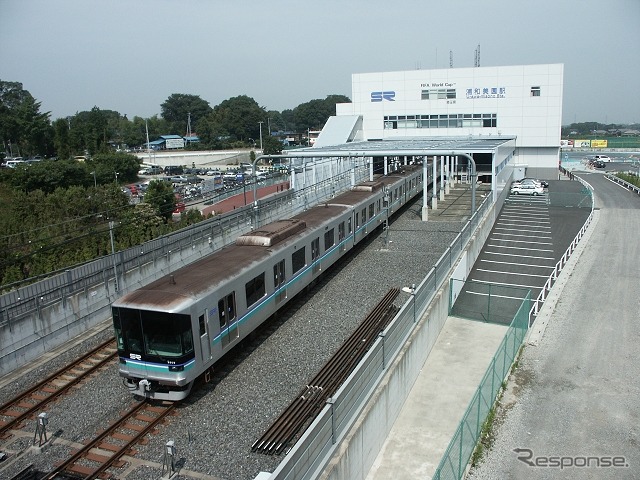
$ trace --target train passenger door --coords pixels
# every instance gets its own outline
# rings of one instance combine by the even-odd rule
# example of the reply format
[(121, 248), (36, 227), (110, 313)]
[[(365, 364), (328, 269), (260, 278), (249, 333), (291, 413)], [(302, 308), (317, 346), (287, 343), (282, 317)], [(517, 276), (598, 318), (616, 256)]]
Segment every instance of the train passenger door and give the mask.
[(221, 335), (221, 343), (223, 347), (228, 345), (238, 338), (237, 317), (235, 299), (235, 292), (233, 292), (219, 300), (218, 305), (219, 320)]
[(276, 304), (281, 302), (287, 295), (285, 284), (286, 280), (285, 267), (285, 260), (281, 260), (281, 261), (275, 264), (273, 268), (274, 278), (274, 287), (276, 292), (275, 299)]
[(321, 267), (320, 262), (316, 262), (320, 256), (319, 237), (311, 241), (311, 251), (312, 271), (314, 274), (319, 272)]
[(198, 317), (199, 329), (200, 341), (202, 356), (202, 361), (205, 362), (209, 361), (212, 357), (211, 352), (211, 347), (209, 334), (208, 329), (208, 324), (206, 312)]

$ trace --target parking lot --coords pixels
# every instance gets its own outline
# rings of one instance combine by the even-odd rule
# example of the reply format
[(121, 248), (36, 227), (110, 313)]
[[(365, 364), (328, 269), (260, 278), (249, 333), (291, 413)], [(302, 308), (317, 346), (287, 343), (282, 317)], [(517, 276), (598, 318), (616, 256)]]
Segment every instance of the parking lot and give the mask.
[(472, 270), (452, 310), (452, 315), (494, 323), (509, 324), (528, 292), (533, 300), (537, 297), (548, 277), (591, 211), (590, 202), (585, 200), (583, 186), (577, 181), (556, 180), (550, 182), (543, 194), (535, 196), (513, 194), (508, 197)]

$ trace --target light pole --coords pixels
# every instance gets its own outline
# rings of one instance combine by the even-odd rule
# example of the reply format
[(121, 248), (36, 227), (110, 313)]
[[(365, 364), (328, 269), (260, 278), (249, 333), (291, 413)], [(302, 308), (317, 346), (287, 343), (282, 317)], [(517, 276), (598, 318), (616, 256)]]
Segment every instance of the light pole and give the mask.
[(264, 123), (263, 121), (259, 121), (260, 135), (260, 148), (261, 154), (263, 151), (262, 134), (262, 124)]

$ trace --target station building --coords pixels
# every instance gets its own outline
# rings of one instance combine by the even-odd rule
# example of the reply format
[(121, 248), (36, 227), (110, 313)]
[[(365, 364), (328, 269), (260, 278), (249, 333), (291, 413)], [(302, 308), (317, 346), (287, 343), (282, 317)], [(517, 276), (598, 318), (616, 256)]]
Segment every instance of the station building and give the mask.
[[(341, 144), (364, 145), (370, 142), (381, 144), (385, 152), (393, 149), (393, 144), (411, 141), (438, 150), (441, 143), (453, 151), (457, 144), (475, 159), (479, 177), (492, 184), (493, 189), (514, 179), (530, 176), (549, 179), (556, 178), (560, 149), (563, 85), (563, 64), (460, 68), (352, 74), (352, 103), (336, 104), (336, 116), (330, 118), (313, 146), (327, 151)], [(501, 145), (500, 149), (487, 149), (485, 145)]]

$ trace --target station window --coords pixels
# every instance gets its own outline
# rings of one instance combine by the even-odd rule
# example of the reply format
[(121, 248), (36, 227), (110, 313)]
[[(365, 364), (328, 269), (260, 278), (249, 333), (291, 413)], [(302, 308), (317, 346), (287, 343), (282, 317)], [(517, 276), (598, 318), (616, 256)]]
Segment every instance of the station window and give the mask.
[(541, 94), (541, 90), (540, 86), (532, 86), (531, 89), (531, 96), (536, 97), (540, 96)]

